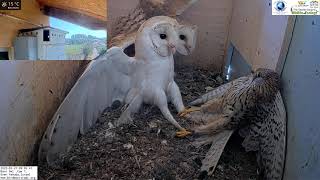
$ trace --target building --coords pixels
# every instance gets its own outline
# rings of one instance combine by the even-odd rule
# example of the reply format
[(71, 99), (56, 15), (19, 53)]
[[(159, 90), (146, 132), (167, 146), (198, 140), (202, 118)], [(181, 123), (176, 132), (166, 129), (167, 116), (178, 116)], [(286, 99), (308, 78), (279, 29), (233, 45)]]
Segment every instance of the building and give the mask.
[(47, 26), (47, 27), (34, 28), (30, 29), (24, 29), (20, 30), (17, 36), (14, 41), (14, 56), (16, 60), (66, 60), (65, 49), (65, 37), (68, 32)]

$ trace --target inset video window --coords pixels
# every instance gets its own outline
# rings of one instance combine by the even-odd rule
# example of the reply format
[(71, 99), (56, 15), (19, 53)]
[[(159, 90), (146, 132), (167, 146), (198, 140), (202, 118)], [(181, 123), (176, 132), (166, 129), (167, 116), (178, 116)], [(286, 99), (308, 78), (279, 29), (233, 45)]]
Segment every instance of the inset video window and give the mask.
[(69, 1), (29, 0), (21, 0), (18, 8), (0, 8), (0, 22), (2, 26), (0, 30), (0, 60), (95, 60), (106, 52), (106, 40), (107, 36), (106, 25), (106, 8), (101, 8), (101, 4), (97, 3), (93, 3), (87, 6), (84, 6), (78, 3), (72, 4), (74, 2), (66, 3)]

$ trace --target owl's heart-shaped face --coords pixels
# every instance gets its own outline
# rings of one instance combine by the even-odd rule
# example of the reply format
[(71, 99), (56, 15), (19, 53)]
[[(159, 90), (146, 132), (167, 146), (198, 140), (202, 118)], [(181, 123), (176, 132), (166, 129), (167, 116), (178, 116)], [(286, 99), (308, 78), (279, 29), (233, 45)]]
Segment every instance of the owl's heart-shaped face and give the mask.
[(177, 32), (179, 37), (178, 41), (177, 50), (180, 54), (185, 55), (190, 55), (193, 51), (195, 49), (197, 37), (197, 28), (196, 26), (180, 25), (179, 27), (178, 25)]
[(170, 23), (161, 23), (152, 28), (149, 35), (151, 40), (154, 51), (159, 55), (163, 57), (167, 57), (171, 55), (175, 54), (176, 51), (178, 46), (178, 34), (176, 30), (176, 25), (174, 25)]
[[(162, 57), (168, 57), (173, 55), (177, 51), (183, 55), (189, 55), (194, 49), (196, 45), (197, 33), (197, 27), (192, 25), (183, 24), (179, 24), (176, 19), (164, 16), (155, 16), (145, 21), (143, 25), (139, 29), (136, 37), (135, 44), (136, 52), (135, 56), (140, 59), (154, 59), (152, 56), (156, 55)], [(153, 52), (150, 55), (150, 49)]]

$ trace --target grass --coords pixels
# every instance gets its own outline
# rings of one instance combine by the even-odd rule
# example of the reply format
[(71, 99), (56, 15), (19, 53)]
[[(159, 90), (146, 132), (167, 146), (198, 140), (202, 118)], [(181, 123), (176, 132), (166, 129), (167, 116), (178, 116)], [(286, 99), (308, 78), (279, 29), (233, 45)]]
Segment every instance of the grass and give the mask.
[(83, 49), (85, 45), (86, 44), (76, 44), (72, 45), (67, 45), (65, 49), (67, 55), (72, 55), (81, 54), (83, 53)]
[[(65, 50), (66, 56), (67, 54), (68, 59), (74, 58), (78, 56), (85, 56), (83, 57), (91, 56), (93, 52), (93, 49), (96, 48), (99, 54), (104, 52), (106, 51), (106, 47), (104, 46), (100, 46), (94, 47), (90, 44), (84, 43), (82, 44), (78, 44), (66, 45)], [(86, 54), (88, 55), (85, 55)]]

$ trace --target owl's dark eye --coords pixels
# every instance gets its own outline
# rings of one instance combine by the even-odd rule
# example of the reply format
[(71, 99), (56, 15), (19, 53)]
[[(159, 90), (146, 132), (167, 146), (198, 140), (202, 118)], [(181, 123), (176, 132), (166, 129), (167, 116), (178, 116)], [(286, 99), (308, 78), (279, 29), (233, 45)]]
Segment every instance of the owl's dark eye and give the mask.
[(179, 36), (181, 40), (185, 40), (186, 38), (186, 36), (185, 35), (181, 35)]
[(160, 38), (162, 39), (166, 39), (167, 37), (167, 35), (165, 34), (160, 34)]

